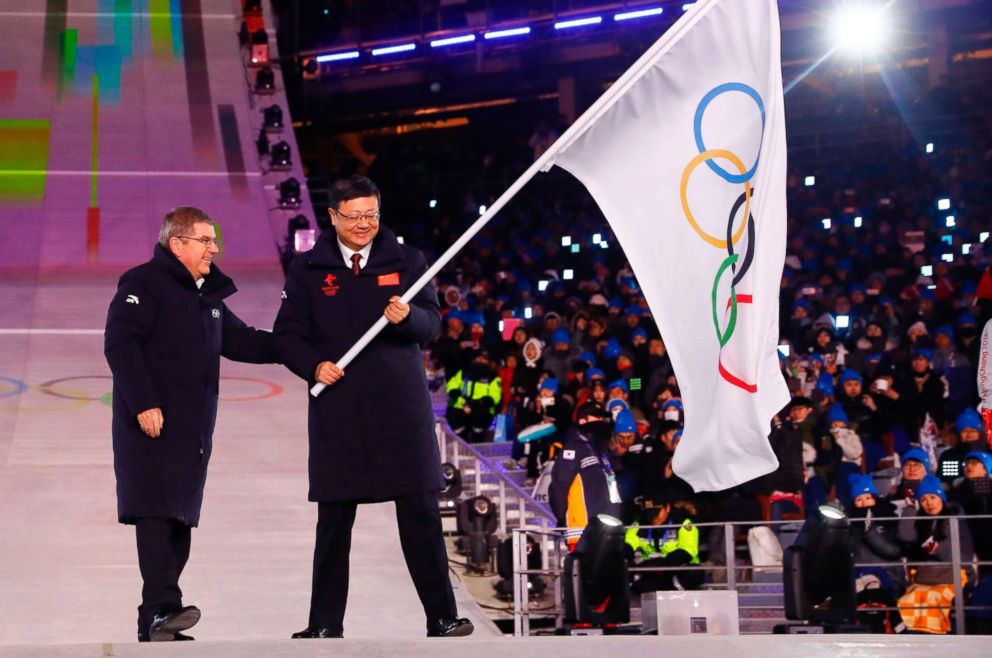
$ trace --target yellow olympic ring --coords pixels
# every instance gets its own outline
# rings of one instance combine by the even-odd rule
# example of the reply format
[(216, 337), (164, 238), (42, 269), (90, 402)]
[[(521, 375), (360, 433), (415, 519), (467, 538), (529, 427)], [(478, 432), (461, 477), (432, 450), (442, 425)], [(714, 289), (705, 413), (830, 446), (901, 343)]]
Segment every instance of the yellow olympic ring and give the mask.
[[(728, 249), (727, 241), (716, 238), (702, 230), (696, 221), (689, 206), (687, 195), (687, 188), (689, 179), (694, 169), (704, 162), (716, 158), (720, 158), (730, 161), (739, 171), (743, 175), (747, 171), (741, 159), (730, 151), (723, 149), (709, 149), (695, 156), (686, 167), (683, 173), (680, 186), (680, 193), (683, 212), (691, 226), (700, 237), (711, 245), (719, 249)], [(740, 226), (732, 237), (732, 242), (735, 246), (746, 229), (748, 223), (751, 189), (750, 181), (744, 181), (745, 205)]]
[[(61, 412), (74, 410), (87, 405), (91, 400), (86, 397), (86, 393), (71, 389), (63, 389), (75, 397), (67, 399), (68, 404), (54, 405), (43, 405), (31, 406), (20, 404), (14, 404), (0, 405), (0, 413), (38, 413)], [(31, 386), (28, 390), (41, 390), (40, 388)]]

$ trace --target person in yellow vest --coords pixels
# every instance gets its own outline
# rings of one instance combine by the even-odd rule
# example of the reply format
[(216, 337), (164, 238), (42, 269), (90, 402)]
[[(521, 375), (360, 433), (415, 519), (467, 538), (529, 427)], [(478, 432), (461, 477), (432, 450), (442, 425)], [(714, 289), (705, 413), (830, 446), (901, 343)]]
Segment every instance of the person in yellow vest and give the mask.
[[(691, 516), (696, 511), (690, 503), (683, 501), (671, 502), (668, 491), (661, 489), (649, 494), (642, 496), (639, 503), (639, 521), (628, 528), (625, 539), (631, 553), (633, 565), (639, 567), (686, 567), (699, 564), (699, 529), (692, 523)], [(704, 571), (697, 569), (687, 569), (678, 571), (632, 572), (631, 591), (636, 594), (654, 591), (698, 589), (704, 583)], [(674, 526), (662, 528), (641, 526)]]
[(487, 440), (486, 434), (489, 429), (502, 398), (502, 381), (493, 369), (486, 352), (480, 350), (467, 367), (457, 372), (447, 383), (448, 402), (446, 417), (453, 431), (466, 440), (472, 442), (479, 442)]

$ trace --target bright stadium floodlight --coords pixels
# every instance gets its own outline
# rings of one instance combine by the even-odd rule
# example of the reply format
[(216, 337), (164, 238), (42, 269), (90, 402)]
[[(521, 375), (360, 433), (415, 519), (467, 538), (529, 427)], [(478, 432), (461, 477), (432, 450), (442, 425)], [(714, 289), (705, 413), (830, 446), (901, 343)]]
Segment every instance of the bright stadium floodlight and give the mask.
[(585, 26), (598, 24), (602, 23), (602, 16), (591, 16), (581, 18), (573, 19), (557, 22), (553, 25), (555, 30), (561, 30)]
[(499, 39), (517, 36), (529, 35), (531, 31), (531, 26), (523, 26), (519, 27), (506, 29), (496, 30), (488, 32), (483, 35), (486, 40), (490, 40)]
[(830, 218), (825, 218), (821, 220), (822, 225), (825, 230), (830, 230), (832, 225), (832, 222)]
[(487, 210), (487, 206), (485, 205), (480, 205), (478, 211), (479, 209), (479, 214), (480, 216), (484, 215)]
[(956, 219), (954, 215), (948, 215), (945, 219), (945, 227), (952, 228), (956, 226)]
[(925, 153), (929, 154), (934, 152), (934, 143), (931, 142), (926, 144)]
[(806, 187), (811, 187), (815, 186), (816, 179), (815, 176), (806, 176), (804, 180), (804, 183)]
[(857, 228), (861, 228), (863, 224), (863, 218), (860, 216), (856, 216), (853, 221), (854, 221), (854, 227)]
[(885, 5), (858, 2), (846, 4), (838, 8), (831, 21), (832, 38), (838, 49), (852, 56), (859, 57), (869, 56), (884, 50), (888, 43), (891, 35), (891, 18), (888, 14)]
[(561, 244), (564, 248), (565, 247), (571, 246), (572, 242), (572, 240), (571, 236), (563, 236), (561, 239)]
[(574, 277), (574, 271), (571, 269), (565, 269), (563, 272), (563, 279), (566, 280), (572, 280)]
[(476, 39), (476, 34), (467, 34), (458, 36), (439, 39), (431, 41), (430, 44), (432, 48), (444, 47), (445, 46), (474, 42)]
[(951, 205), (950, 198), (942, 198), (937, 200), (937, 204), (938, 210), (949, 210)]
[(429, 207), (433, 209), (434, 208), (436, 208), (437, 204), (437, 200), (435, 199), (431, 199), (429, 202)]
[(543, 292), (547, 290), (549, 283), (549, 281), (545, 280), (540, 280), (538, 283), (538, 288), (539, 292)]
[(602, 237), (600, 233), (594, 233), (592, 237), (592, 243), (594, 244), (598, 244), (602, 241)]
[(984, 243), (989, 237), (990, 233), (988, 232), (981, 232), (979, 236), (979, 241), (980, 243)]
[(663, 12), (663, 7), (652, 7), (636, 10), (614, 14), (614, 21), (622, 21), (661, 15)]

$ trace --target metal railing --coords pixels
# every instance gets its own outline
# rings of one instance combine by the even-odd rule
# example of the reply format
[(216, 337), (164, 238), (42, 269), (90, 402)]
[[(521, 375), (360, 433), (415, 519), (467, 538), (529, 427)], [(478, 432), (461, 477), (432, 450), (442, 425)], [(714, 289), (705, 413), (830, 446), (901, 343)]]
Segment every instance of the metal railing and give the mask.
[(463, 490), (470, 492), (472, 496), (485, 495), (496, 505), (500, 534), (505, 536), (511, 528), (539, 530), (545, 531), (555, 525), (555, 518), (549, 508), (534, 499), (532, 495), (508, 474), (511, 470), (498, 460), (484, 454), (480, 448), (483, 444), (476, 445), (467, 442), (452, 431), (443, 418), (436, 418), (436, 429), (442, 462), (450, 462), (459, 469), (462, 481)]
[[(514, 636), (529, 636), (531, 617), (555, 617), (556, 626), (561, 626), (564, 616), (564, 604), (562, 591), (564, 528), (518, 528), (512, 532), (514, 600)], [(895, 562), (854, 563), (855, 568), (908, 568), (922, 566), (952, 566), (954, 599), (953, 606), (916, 606), (917, 609), (954, 609), (954, 630), (955, 634), (965, 634), (966, 610), (987, 610), (989, 607), (964, 605), (962, 569), (970, 566), (977, 574), (979, 566), (992, 566), (992, 561), (979, 561), (975, 555), (963, 560), (960, 549), (960, 521), (971, 519), (992, 519), (990, 515), (949, 517), (952, 558), (951, 562), (931, 561), (919, 562), (905, 559)], [(781, 571), (781, 566), (737, 564), (735, 526), (799, 526), (801, 521), (758, 521), (751, 522), (714, 522), (693, 524), (700, 528), (722, 527), (726, 565), (692, 565), (672, 567), (631, 567), (630, 572), (672, 572), (687, 571), (726, 572), (725, 587), (711, 587), (711, 589), (737, 589), (737, 571), (761, 569), (764, 573)], [(553, 581), (554, 601), (550, 612), (534, 613), (530, 610), (528, 580), (531, 576), (545, 577)], [(527, 562), (527, 537), (537, 537), (540, 544), (542, 561), (540, 569), (529, 569)], [(784, 606), (752, 605), (739, 607), (743, 610), (767, 610), (782, 609), (784, 614)], [(898, 611), (911, 606), (873, 607), (873, 611)], [(679, 525), (638, 526), (642, 529), (679, 529)], [(906, 520), (898, 517), (876, 517), (871, 522), (898, 521)], [(851, 519), (852, 523), (861, 523), (863, 519)]]

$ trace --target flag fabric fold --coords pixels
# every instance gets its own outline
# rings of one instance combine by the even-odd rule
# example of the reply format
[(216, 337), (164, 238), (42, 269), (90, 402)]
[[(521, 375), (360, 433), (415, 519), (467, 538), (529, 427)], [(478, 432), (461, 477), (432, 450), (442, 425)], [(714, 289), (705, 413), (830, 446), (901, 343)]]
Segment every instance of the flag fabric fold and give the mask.
[(668, 348), (683, 398), (686, 425), (673, 462), (674, 470), (698, 491), (726, 489), (774, 470), (778, 463), (768, 443), (771, 418), (790, 400), (777, 357), (779, 287), (785, 255), (786, 225), (786, 149), (778, 14), (775, 0), (701, 0), (623, 77), (611, 102), (590, 111), (589, 123), (576, 130), (553, 159), (579, 179), (596, 200), (626, 253)]

